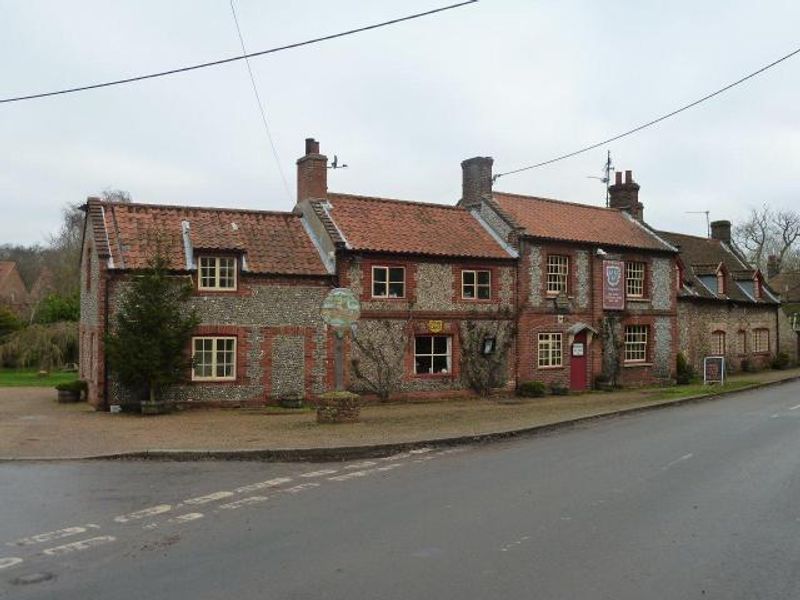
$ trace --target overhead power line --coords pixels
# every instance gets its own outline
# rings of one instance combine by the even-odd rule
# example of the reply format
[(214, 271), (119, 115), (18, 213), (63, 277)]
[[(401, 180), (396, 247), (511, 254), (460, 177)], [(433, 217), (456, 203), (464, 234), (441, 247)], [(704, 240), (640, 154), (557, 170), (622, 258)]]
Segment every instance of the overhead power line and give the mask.
[(24, 101), (67, 94), (131, 83), (144, 80), (157, 78), (220, 65), (310, 45), (380, 28), (428, 16), (461, 7), (478, 2), (478, 0), (466, 0), (461, 2), (414, 14), (341, 32), (242, 55), (168, 70), (149, 74), (136, 76), (105, 82), (86, 85), (59, 90), (25, 95), (0, 99), (0, 104)]
[(545, 161), (494, 175), (494, 179), (538, 168), (576, 156), (638, 132), (679, 114), (719, 95), (749, 80), (800, 53), (799, 47), (788, 54), (731, 83), (688, 104), (627, 131), (574, 151)]
[(262, 122), (281, 178), (288, 198), (292, 201), (292, 195), (284, 172), (281, 163), (268, 122), (265, 109), (259, 93), (247, 53), (245, 44), (239, 23), (235, 7), (234, 0), (230, 0), (230, 6), (245, 62), (261, 117)]

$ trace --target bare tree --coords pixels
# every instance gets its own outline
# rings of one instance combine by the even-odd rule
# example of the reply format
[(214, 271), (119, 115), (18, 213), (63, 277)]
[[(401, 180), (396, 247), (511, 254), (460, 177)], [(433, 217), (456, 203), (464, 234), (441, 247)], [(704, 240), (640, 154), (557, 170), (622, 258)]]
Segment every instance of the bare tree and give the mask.
[(352, 342), (359, 354), (351, 360), (352, 371), (358, 382), (369, 391), (377, 395), (381, 402), (387, 402), (391, 395), (400, 388), (404, 370), (405, 347), (408, 342), (410, 316), (404, 320), (390, 320), (368, 321), (360, 325), (359, 330), (352, 338)]
[(132, 201), (132, 196), (128, 191), (108, 187), (101, 192), (101, 199), (108, 202), (131, 203)]
[(777, 261), (776, 265), (779, 271), (787, 267), (796, 266), (800, 256), (800, 250), (797, 246), (800, 241), (800, 213), (793, 210), (774, 211), (768, 205), (764, 205), (760, 208), (752, 208), (747, 220), (740, 225), (734, 228), (734, 238), (737, 245), (744, 253), (749, 262), (763, 271), (766, 271), (768, 256), (775, 256)]

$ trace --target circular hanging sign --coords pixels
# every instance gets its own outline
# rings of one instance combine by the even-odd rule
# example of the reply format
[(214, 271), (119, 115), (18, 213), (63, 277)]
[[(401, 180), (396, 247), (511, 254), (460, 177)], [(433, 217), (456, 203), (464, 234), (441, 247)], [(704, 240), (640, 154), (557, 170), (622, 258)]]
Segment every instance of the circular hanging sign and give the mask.
[(336, 288), (330, 291), (323, 302), (321, 312), (324, 322), (330, 326), (338, 330), (347, 329), (358, 320), (360, 313), (360, 305), (359, 301), (353, 292), (347, 288)]

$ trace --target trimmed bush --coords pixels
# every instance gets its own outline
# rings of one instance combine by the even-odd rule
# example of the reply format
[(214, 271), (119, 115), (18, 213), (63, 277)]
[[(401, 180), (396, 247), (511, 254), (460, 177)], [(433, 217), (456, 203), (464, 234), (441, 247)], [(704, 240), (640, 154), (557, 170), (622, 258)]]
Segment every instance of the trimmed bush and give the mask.
[(321, 395), (318, 400), (317, 407), (317, 423), (336, 423), (357, 422), (359, 418), (361, 406), (361, 400), (359, 395), (348, 391), (332, 391)]
[(676, 359), (676, 383), (679, 385), (686, 385), (690, 383), (694, 376), (694, 369), (682, 353), (678, 353)]
[(562, 384), (558, 383), (554, 383), (550, 385), (549, 390), (552, 395), (564, 396), (569, 394), (569, 388)]
[(516, 392), (518, 396), (527, 397), (541, 397), (545, 395), (546, 387), (543, 381), (528, 381), (520, 384), (518, 387)]
[(87, 389), (87, 382), (80, 380), (76, 380), (72, 381), (60, 383), (55, 386), (55, 389), (59, 391), (67, 391), (74, 392), (80, 394), (86, 393)]
[(784, 352), (778, 352), (772, 360), (770, 365), (772, 369), (778, 370), (782, 370), (788, 368), (790, 364), (790, 358), (788, 354)]

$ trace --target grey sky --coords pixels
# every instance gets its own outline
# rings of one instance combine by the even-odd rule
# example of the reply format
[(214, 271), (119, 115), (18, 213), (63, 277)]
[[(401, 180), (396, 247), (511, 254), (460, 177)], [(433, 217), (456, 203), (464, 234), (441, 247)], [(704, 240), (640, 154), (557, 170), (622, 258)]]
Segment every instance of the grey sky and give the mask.
[[(483, 0), (477, 4), (413, 22), (252, 60), (285, 174), (294, 195), (295, 165), (306, 136), (316, 136), (329, 157), (336, 153), (350, 168), (329, 173), (331, 190), (453, 204), (460, 195), (460, 160), (477, 155), (493, 155), (497, 172), (545, 160), (639, 124), (724, 85), (799, 46), (800, 3), (736, 1), (611, 2)], [(135, 201), (287, 210), (291, 207), (261, 125), (245, 65), (241, 62), (167, 78), (61, 97), (0, 106), (0, 243), (36, 243), (58, 226), (60, 208), (110, 186), (130, 191)], [(632, 169), (651, 225), (700, 235), (705, 231), (704, 217), (683, 212), (710, 209), (712, 218), (742, 219), (750, 206), (797, 207), (800, 154), (800, 56), (685, 114), (610, 146), (617, 169)], [(229, 56), (241, 51), (227, 0), (111, 1), (0, 0), (0, 96), (5, 97), (134, 75)], [(448, 0), (362, 1), (307, 0), (303, 2), (236, 0), (247, 49), (258, 50), (440, 6)], [(587, 176), (600, 174), (605, 148), (551, 166), (498, 180), (496, 189), (595, 204), (603, 203), (603, 185)]]

